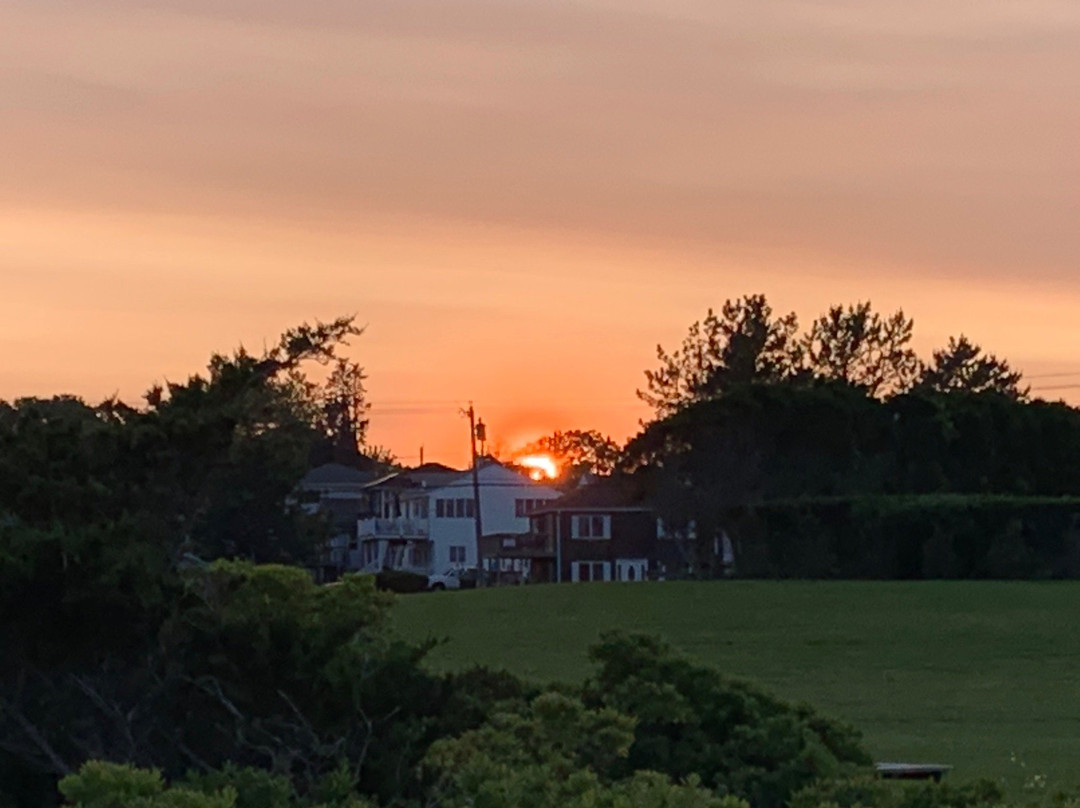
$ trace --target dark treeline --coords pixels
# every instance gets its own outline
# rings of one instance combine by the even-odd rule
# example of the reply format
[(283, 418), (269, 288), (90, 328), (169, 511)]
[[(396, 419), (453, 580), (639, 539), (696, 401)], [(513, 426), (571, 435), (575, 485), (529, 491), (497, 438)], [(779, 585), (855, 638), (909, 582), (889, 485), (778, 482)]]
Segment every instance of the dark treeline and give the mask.
[(882, 317), (865, 304), (833, 307), (800, 336), (795, 316), (776, 317), (762, 296), (730, 302), (692, 327), (682, 346), (671, 354), (659, 348), (660, 368), (646, 373), (648, 389), (639, 393), (658, 413), (626, 447), (621, 462), (654, 498), (666, 520), (699, 525), (698, 573), (717, 573), (713, 536), (725, 530), (734, 541), (737, 574), (757, 576), (850, 577), (1063, 577), (1077, 575), (1080, 498), (1080, 411), (1065, 404), (1031, 399), (1019, 373), (961, 336), (923, 363), (909, 347), (914, 324), (900, 312)]

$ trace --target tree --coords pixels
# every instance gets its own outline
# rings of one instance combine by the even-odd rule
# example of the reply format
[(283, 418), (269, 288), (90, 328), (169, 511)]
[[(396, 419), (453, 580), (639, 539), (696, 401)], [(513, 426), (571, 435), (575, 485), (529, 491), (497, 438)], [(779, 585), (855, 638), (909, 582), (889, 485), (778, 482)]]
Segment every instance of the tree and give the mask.
[(803, 342), (809, 370), (817, 377), (842, 382), (865, 389), (872, 396), (890, 395), (907, 391), (916, 379), (919, 367), (918, 357), (910, 347), (914, 323), (899, 310), (887, 318), (872, 310), (869, 300), (848, 307), (833, 306), (813, 323)]
[(1021, 387), (1022, 373), (1012, 370), (1007, 362), (991, 354), (984, 354), (981, 347), (973, 343), (963, 334), (959, 338), (951, 337), (946, 348), (933, 352), (933, 362), (922, 369), (918, 384), (922, 388), (944, 393), (959, 392), (978, 393), (993, 392), (1018, 400), (1027, 399), (1029, 388)]
[(609, 708), (590, 709), (572, 697), (549, 691), (516, 711), (500, 710), (479, 728), (432, 744), (424, 765), (434, 779), (429, 802), (446, 808), (624, 808), (748, 808), (740, 799), (716, 797), (691, 777), (683, 784), (673, 784), (666, 776), (651, 772), (630, 772), (626, 778), (612, 779), (611, 774), (627, 754), (634, 737), (634, 720)]
[(621, 455), (621, 448), (613, 439), (595, 430), (570, 430), (555, 432), (529, 444), (520, 451), (519, 455), (538, 454), (550, 455), (555, 461), (560, 471), (560, 478), (565, 482), (574, 482), (585, 474), (610, 475), (615, 469)]
[(342, 357), (337, 359), (321, 393), (323, 429), (332, 447), (332, 455), (335, 462), (348, 464), (355, 462), (366, 442), (366, 430), (369, 422), (367, 415), (370, 405), (366, 402), (364, 382), (367, 376), (357, 363)]
[(770, 382), (786, 379), (798, 374), (801, 365), (802, 349), (797, 338), (798, 322), (794, 313), (779, 317), (775, 316), (764, 295), (748, 295), (739, 300), (726, 300), (718, 316), (711, 308), (702, 322), (694, 322), (681, 346), (670, 354), (658, 345), (656, 354), (661, 367), (646, 372), (647, 389), (637, 391), (637, 396), (654, 408), (658, 417), (669, 415), (690, 403), (715, 397), (736, 385), (760, 381)]
[(872, 762), (861, 746), (859, 733), (849, 726), (820, 717), (808, 707), (792, 706), (745, 683), (726, 680), (717, 672), (674, 655), (669, 646), (654, 637), (613, 632), (603, 635), (599, 644), (590, 649), (590, 656), (599, 668), (586, 684), (584, 702), (588, 708), (613, 710), (636, 718), (632, 743), (622, 761), (623, 771), (658, 771), (678, 781), (693, 775), (701, 778), (703, 784), (719, 793), (737, 796), (760, 808), (780, 808), (793, 793), (819, 779), (853, 774)]

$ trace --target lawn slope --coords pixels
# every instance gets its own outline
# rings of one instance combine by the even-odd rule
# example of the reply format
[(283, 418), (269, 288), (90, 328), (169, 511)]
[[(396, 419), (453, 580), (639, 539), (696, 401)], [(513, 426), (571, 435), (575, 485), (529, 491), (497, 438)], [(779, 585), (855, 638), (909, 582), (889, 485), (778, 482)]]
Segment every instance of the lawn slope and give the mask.
[(956, 765), (955, 780), (984, 775), (1002, 781), (1014, 793), (1035, 775), (1045, 775), (1051, 787), (1080, 785), (1080, 583), (918, 582), (773, 582), (721, 581), (644, 584), (548, 585), (415, 595), (401, 598), (393, 613), (398, 630), (409, 639), (446, 638), (447, 642), (432, 653), (429, 664), (444, 670), (480, 664), (504, 668), (538, 681), (579, 681), (590, 672), (585, 650), (604, 630), (621, 629), (659, 634), (680, 650), (733, 676), (756, 680), (787, 699), (806, 701), (861, 728), (876, 759), (944, 762)]

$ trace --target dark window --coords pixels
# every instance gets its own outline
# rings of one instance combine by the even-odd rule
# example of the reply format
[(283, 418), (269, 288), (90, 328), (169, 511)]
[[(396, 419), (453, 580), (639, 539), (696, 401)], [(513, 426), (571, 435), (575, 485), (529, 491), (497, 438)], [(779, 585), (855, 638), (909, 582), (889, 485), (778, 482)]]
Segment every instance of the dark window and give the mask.
[(445, 517), (445, 500), (441, 499), (436, 499), (436, 517), (441, 518)]
[(468, 518), (474, 518), (475, 514), (475, 503), (473, 499), (465, 500), (465, 516)]
[(588, 582), (590, 579), (590, 565), (587, 563), (579, 563), (579, 581)]
[(605, 577), (604, 574), (605, 564), (601, 562), (597, 562), (592, 564), (592, 579), (598, 581), (603, 581)]
[(515, 517), (523, 517), (526, 513), (525, 503), (526, 501), (522, 499), (515, 499)]

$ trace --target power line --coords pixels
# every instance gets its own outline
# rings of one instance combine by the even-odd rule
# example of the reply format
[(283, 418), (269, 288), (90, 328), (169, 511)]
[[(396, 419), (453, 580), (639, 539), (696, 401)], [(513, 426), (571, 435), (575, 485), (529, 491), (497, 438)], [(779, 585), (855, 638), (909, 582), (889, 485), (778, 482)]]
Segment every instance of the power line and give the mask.
[(1056, 378), (1080, 376), (1080, 371), (1073, 371), (1071, 372), (1065, 372), (1024, 375), (1025, 379)]

